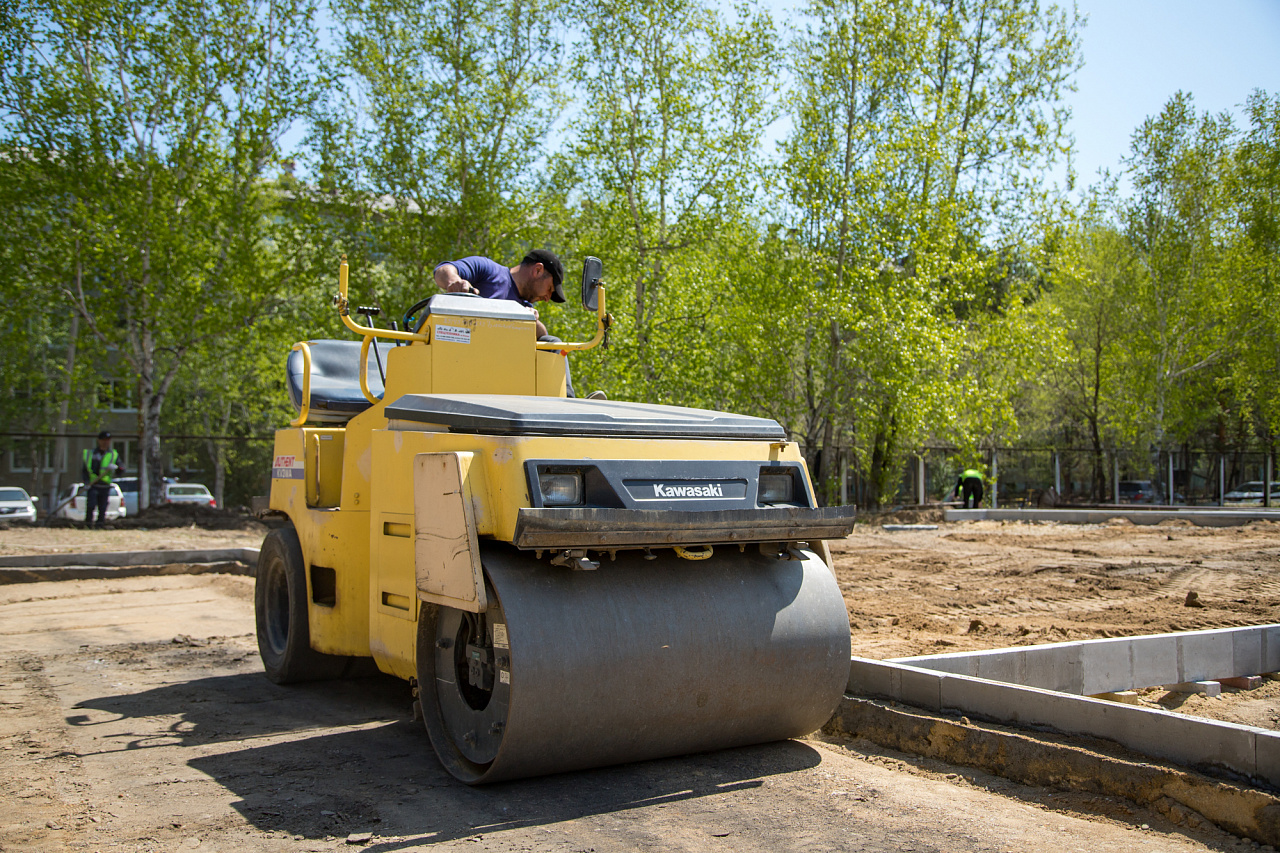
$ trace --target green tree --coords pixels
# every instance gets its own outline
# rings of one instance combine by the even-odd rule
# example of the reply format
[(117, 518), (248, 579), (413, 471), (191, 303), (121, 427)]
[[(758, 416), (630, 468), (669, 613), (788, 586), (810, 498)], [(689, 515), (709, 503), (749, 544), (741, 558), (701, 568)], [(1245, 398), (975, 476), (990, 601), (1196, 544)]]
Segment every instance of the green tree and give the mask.
[(1056, 446), (1073, 446), (1082, 436), (1092, 450), (1090, 475), (1092, 496), (1096, 501), (1108, 501), (1106, 450), (1118, 444), (1117, 420), (1122, 388), (1118, 374), (1128, 340), (1128, 328), (1124, 320), (1125, 307), (1121, 295), (1125, 283), (1135, 275), (1137, 260), (1125, 235), (1104, 219), (1114, 199), (1106, 198), (1091, 207), (1055, 241), (1051, 293), (1047, 300), (1058, 312), (1063, 350), (1061, 359), (1049, 360), (1042, 375), (1041, 396), (1045, 403), (1045, 441)]
[(784, 144), (779, 178), (793, 204), (786, 214), (809, 257), (807, 321), (791, 332), (803, 340), (806, 450), (828, 496), (835, 494), (842, 445), (851, 442), (852, 460), (870, 483), (872, 503), (890, 494), (905, 453), (933, 434), (965, 444), (1012, 434), (1011, 372), (982, 355), (990, 346), (1011, 347), (1010, 353), (1024, 353), (1038, 321), (1020, 305), (1037, 276), (1012, 261), (1024, 253), (1021, 231), (1034, 216), (1042, 194), (1028, 178), (1059, 157), (1067, 143), (1062, 96), (1078, 63), (1077, 18), (1030, 0), (935, 2), (928, 0), (812, 0), (805, 6), (806, 28), (793, 45), (796, 86), (788, 101), (794, 128)]
[(573, 54), (570, 74), (580, 98), (566, 151), (556, 161), (552, 184), (572, 189), (565, 241), (607, 260), (612, 302), (622, 320), (607, 367), (586, 361), (584, 374), (623, 397), (710, 404), (709, 391), (715, 373), (720, 312), (738, 270), (732, 261), (742, 241), (758, 242), (748, 211), (756, 189), (755, 166), (762, 129), (769, 123), (777, 57), (770, 18), (744, 9), (736, 20), (725, 21), (702, 0), (583, 0), (573, 5), (573, 21), (584, 33)]
[(162, 474), (159, 432), (166, 397), (187, 356), (199, 343), (255, 318), (272, 294), (262, 223), (268, 206), (261, 178), (267, 165), (279, 159), (277, 140), (314, 97), (307, 61), (315, 49), (310, 0), (156, 0), (124, 5), (91, 0), (48, 0), (6, 10), (5, 32), (16, 33), (0, 70), (0, 106), (11, 119), (0, 128), (4, 150), (30, 164), (35, 176), (29, 208), (49, 218), (63, 236), (48, 267), (61, 266), (49, 299), (60, 299), (79, 314), (85, 330), (126, 362), (139, 385), (143, 454), (155, 495)]
[(1206, 408), (1216, 409), (1213, 384), (1239, 352), (1242, 341), (1256, 331), (1261, 318), (1245, 315), (1251, 281), (1248, 246), (1242, 241), (1231, 187), (1235, 185), (1232, 150), (1236, 133), (1230, 115), (1197, 114), (1191, 96), (1178, 92), (1161, 111), (1136, 129), (1128, 162), (1135, 194), (1121, 204), (1120, 217), (1136, 261), (1131, 275), (1121, 278), (1119, 295), (1128, 336), (1121, 371), (1123, 383), (1121, 424), (1128, 438), (1161, 449), (1192, 434), (1203, 421)]
[(557, 117), (559, 40), (555, 26), (559, 0), (335, 0), (339, 40), (331, 74), (338, 85), (325, 114), (317, 116), (312, 133), (313, 168), (323, 189), (333, 191), (330, 214), (341, 230), (337, 240), (366, 279), (400, 308), (434, 291), (433, 268), (442, 260), (476, 254), (505, 258), (523, 254), (544, 230), (534, 203), (542, 180), (539, 164), (542, 143)]
[(1274, 454), (1275, 437), (1280, 434), (1280, 306), (1276, 297), (1280, 291), (1280, 98), (1257, 90), (1248, 97), (1246, 110), (1249, 126), (1235, 149), (1234, 181), (1227, 191), (1238, 199), (1241, 232), (1247, 258), (1242, 273), (1246, 286), (1235, 291), (1243, 300), (1243, 314), (1254, 321), (1236, 330), (1242, 350), (1241, 357), (1232, 361), (1230, 383), (1242, 415), (1250, 414), (1262, 439)]

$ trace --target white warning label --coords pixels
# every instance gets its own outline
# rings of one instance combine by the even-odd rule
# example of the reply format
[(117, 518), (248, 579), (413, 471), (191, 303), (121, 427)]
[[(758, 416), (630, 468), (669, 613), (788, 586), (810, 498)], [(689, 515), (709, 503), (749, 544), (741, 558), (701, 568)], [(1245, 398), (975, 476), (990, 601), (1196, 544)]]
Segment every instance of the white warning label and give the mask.
[(508, 671), (504, 670), (500, 670), (500, 683), (505, 684), (510, 684), (510, 675)]
[(435, 326), (435, 340), (440, 341), (467, 344), (471, 342), (471, 329), (467, 327), (462, 327), (442, 325)]
[(493, 644), (495, 647), (508, 648), (509, 646), (507, 629), (504, 623), (494, 623), (493, 628)]

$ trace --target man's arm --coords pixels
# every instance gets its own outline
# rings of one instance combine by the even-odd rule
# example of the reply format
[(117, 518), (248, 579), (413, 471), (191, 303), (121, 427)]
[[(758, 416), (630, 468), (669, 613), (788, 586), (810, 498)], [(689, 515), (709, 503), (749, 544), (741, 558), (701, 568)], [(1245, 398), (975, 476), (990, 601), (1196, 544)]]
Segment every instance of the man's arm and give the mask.
[(457, 267), (452, 263), (443, 263), (435, 268), (433, 276), (435, 282), (443, 291), (451, 293), (462, 292), (479, 293), (469, 281), (461, 277)]

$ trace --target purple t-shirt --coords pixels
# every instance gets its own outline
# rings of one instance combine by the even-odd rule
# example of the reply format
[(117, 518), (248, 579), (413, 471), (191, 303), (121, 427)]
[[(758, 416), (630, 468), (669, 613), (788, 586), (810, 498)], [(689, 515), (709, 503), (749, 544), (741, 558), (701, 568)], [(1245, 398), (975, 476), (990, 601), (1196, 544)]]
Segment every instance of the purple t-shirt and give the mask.
[(461, 259), (445, 262), (453, 265), (462, 279), (469, 281), (482, 297), (490, 299), (504, 299), (516, 302), (527, 307), (533, 307), (531, 303), (521, 297), (508, 268), (488, 258), (477, 256), (472, 256)]

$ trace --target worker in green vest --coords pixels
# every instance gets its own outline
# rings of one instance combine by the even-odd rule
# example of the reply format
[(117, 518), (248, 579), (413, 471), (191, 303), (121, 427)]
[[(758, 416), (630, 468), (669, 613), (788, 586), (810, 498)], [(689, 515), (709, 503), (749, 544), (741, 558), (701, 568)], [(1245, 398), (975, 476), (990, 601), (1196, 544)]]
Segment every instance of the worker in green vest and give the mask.
[(981, 501), (984, 494), (983, 475), (981, 471), (973, 468), (969, 468), (963, 471), (958, 478), (955, 490), (957, 496), (962, 497), (964, 509), (977, 508)]
[[(98, 435), (96, 448), (92, 450), (86, 448), (83, 452), (83, 480), (86, 484), (87, 502), (85, 517), (86, 526), (103, 527), (111, 493), (111, 485), (112, 477), (118, 469), (119, 453), (111, 448), (111, 432), (103, 430)], [(92, 520), (95, 507), (98, 513), (96, 523)]]

